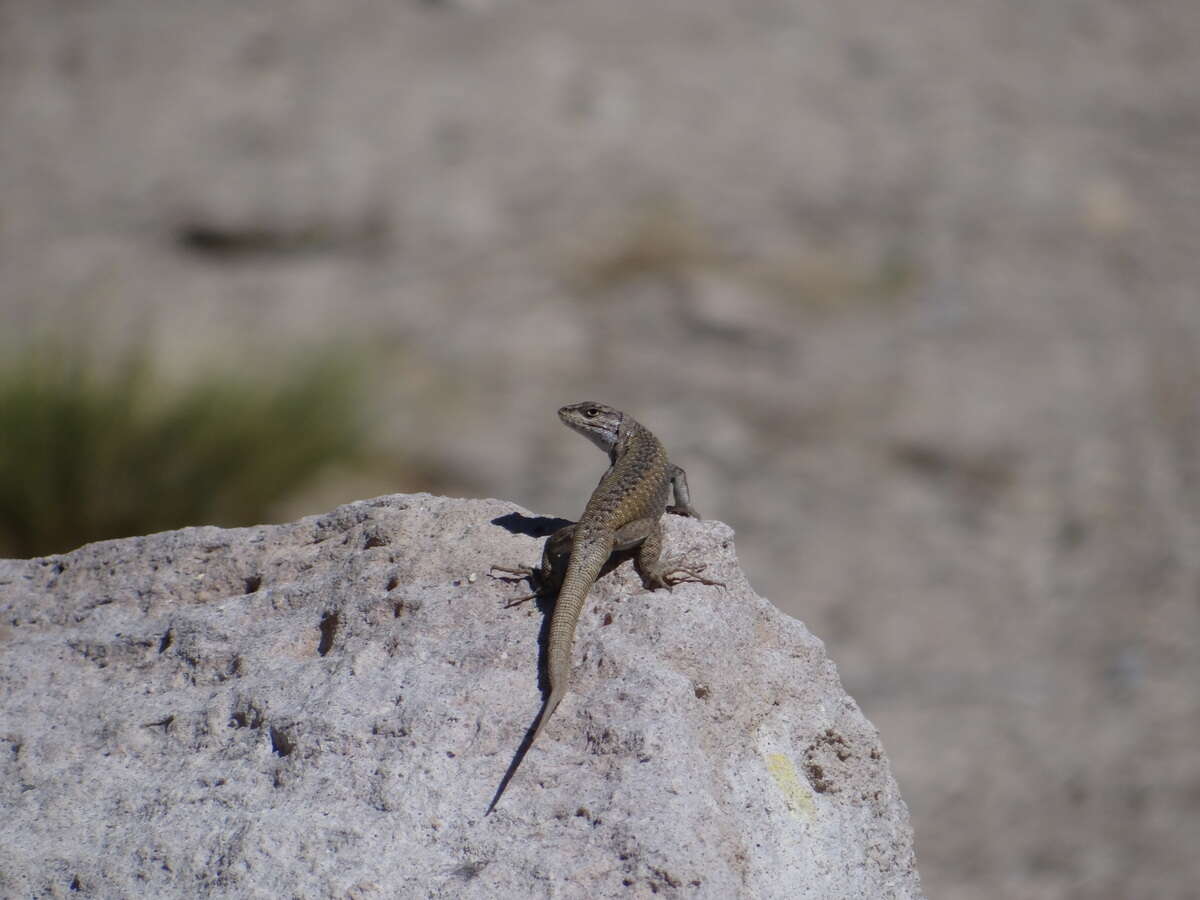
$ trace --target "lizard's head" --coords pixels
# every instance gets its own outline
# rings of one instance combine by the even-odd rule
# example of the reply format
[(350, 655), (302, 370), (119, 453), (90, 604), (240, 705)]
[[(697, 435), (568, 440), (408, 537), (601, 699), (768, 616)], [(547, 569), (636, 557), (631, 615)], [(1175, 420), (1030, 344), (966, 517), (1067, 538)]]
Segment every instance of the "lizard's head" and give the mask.
[(562, 407), (557, 413), (563, 423), (573, 430), (586, 437), (606, 452), (611, 452), (618, 440), (620, 427), (624, 419), (624, 415), (621, 411), (597, 402), (587, 401)]

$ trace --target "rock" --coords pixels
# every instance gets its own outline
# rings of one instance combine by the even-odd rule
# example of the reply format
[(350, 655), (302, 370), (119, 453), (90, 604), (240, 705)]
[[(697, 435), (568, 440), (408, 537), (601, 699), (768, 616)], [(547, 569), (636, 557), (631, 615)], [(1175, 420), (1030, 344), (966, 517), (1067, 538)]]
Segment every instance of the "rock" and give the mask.
[(487, 575), (491, 563), (532, 564), (555, 520), (537, 518), (501, 501), (398, 495), (359, 502), (291, 524), (237, 529), (203, 527), (93, 544), (62, 556), (0, 562), (0, 743), (0, 893), (6, 896), (155, 897), (618, 897), (905, 898), (921, 896), (909, 819), (875, 730), (844, 691), (819, 639), (753, 593), (738, 566), (727, 525), (667, 517), (667, 554), (705, 563), (727, 589), (690, 584), (651, 594), (626, 563), (594, 587), (578, 630), (572, 690), (491, 815), (483, 813), (541, 704), (537, 676), (542, 615), (533, 603), (506, 610), (502, 602), (524, 588)]

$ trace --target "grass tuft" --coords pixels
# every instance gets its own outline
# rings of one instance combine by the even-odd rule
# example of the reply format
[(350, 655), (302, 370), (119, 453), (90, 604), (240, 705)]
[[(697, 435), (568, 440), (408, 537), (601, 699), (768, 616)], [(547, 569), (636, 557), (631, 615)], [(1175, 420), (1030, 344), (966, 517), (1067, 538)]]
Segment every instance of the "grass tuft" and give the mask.
[(133, 352), (114, 366), (102, 367), (70, 348), (40, 345), (0, 365), (0, 556), (32, 556), (64, 551), (87, 542), (199, 524), (241, 525), (264, 521), (269, 508), (332, 463), (347, 462), (361, 452), (365, 434), (354, 400), (360, 375), (348, 358), (326, 353), (285, 368), (273, 379), (255, 380), (232, 373), (212, 373), (178, 386), (162, 380), (144, 353)]

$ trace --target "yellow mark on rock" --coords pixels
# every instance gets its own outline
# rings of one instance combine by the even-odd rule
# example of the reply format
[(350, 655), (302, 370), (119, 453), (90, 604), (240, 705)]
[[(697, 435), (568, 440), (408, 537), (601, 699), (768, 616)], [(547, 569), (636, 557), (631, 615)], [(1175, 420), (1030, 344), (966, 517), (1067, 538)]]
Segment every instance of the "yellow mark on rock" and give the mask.
[(767, 768), (783, 795), (789, 810), (794, 816), (803, 816), (811, 819), (816, 811), (811, 791), (805, 787), (791, 759), (784, 754), (768, 753), (764, 757)]

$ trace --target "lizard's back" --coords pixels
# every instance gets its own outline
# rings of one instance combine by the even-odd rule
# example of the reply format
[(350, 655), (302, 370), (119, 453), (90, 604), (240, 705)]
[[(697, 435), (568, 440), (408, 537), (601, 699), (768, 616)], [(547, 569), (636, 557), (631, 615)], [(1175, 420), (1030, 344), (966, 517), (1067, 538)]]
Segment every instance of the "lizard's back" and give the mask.
[(593, 524), (614, 530), (639, 519), (661, 516), (665, 510), (670, 485), (668, 456), (662, 444), (649, 430), (634, 421), (625, 442), (624, 451), (603, 475), (588, 502), (577, 527)]

